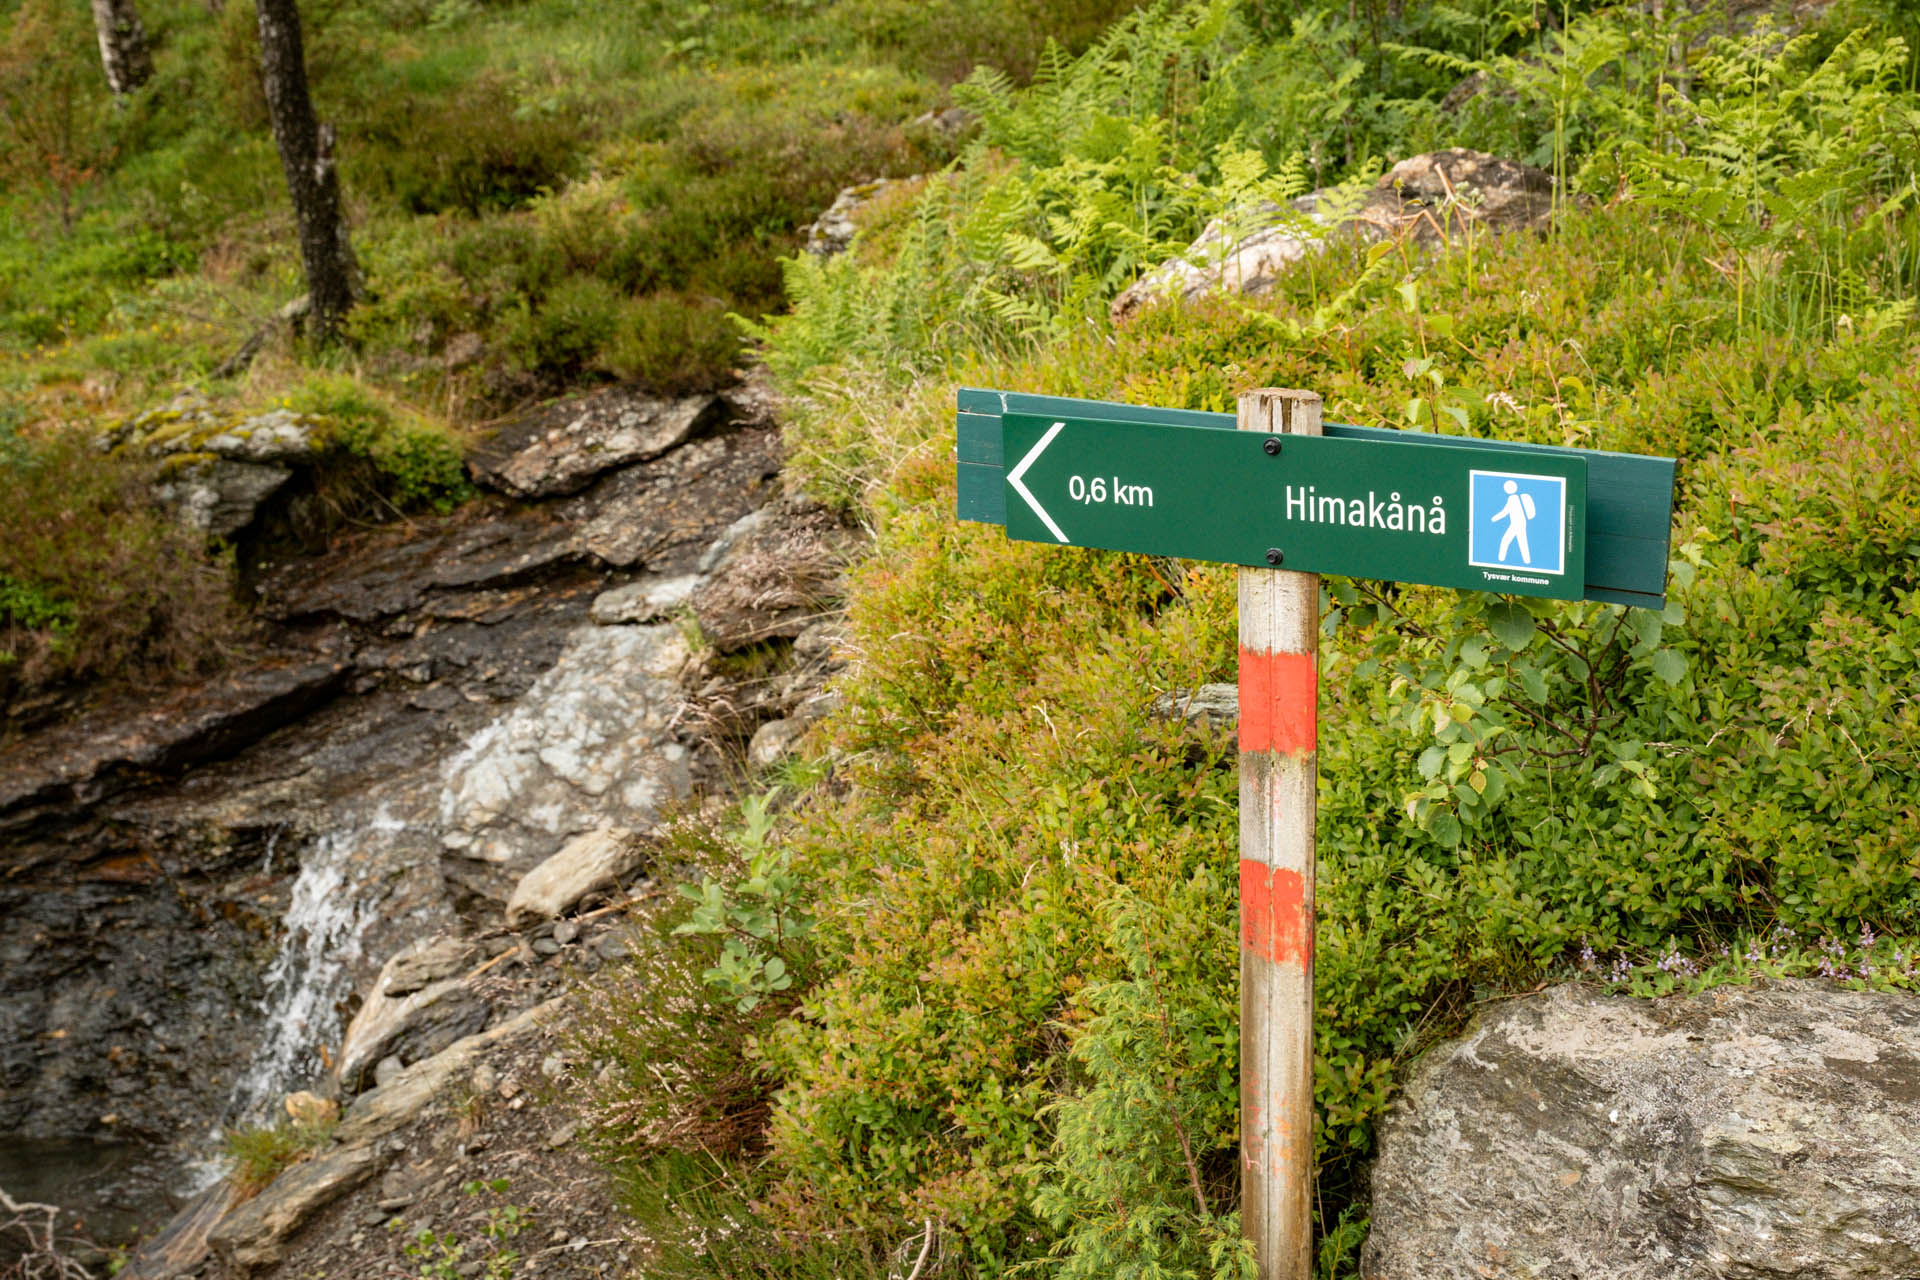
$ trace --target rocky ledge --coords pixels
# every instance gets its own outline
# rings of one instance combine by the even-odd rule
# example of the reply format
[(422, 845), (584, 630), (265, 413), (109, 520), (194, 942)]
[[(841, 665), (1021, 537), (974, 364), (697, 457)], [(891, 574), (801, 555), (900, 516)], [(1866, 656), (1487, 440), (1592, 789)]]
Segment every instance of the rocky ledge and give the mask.
[[(0, 1141), (173, 1143), (181, 1155), (205, 1156), (216, 1125), (271, 1112), (288, 1089), (316, 1082), (350, 1105), (348, 1123), (409, 1073), (503, 1027), (620, 948), (607, 927), (646, 886), (654, 832), (672, 814), (727, 789), (750, 758), (770, 762), (831, 704), (824, 683), (835, 667), (837, 578), (859, 535), (835, 515), (781, 488), (779, 438), (764, 388), (750, 381), (721, 396), (661, 403), (620, 387), (534, 411), (502, 429), (470, 464), (475, 480), (496, 490), (454, 512), (338, 535), (324, 551), (268, 566), (249, 579), (263, 633), (253, 658), (194, 689), (125, 693), (0, 744), (0, 1043)], [(173, 474), (216, 477), (214, 462), (275, 468), (295, 478), (313, 459), (314, 424), (294, 417), (214, 423), (191, 406), (121, 430), (111, 445), (184, 458)], [(270, 523), (300, 485), (282, 481), (228, 514), (242, 528)], [(181, 505), (182, 519), (240, 501), (238, 492)], [(357, 1155), (330, 1163), (378, 1183), (383, 1173)]]

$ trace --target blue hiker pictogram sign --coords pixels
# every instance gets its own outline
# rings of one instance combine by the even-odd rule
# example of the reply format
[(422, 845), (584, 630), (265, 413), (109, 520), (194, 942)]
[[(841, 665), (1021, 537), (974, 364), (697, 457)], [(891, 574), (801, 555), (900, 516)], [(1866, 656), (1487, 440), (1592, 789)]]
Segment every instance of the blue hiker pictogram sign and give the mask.
[(1566, 481), (1562, 477), (1474, 470), (1470, 475), (1469, 563), (1477, 568), (1510, 571), (1526, 582), (1533, 575), (1558, 576), (1566, 572)]

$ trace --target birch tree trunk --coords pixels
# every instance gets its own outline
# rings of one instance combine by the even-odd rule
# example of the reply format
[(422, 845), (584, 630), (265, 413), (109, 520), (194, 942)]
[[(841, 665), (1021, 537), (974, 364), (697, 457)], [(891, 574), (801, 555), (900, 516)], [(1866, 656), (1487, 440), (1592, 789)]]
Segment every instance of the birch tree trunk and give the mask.
[(145, 29), (133, 0), (90, 0), (105, 74), (112, 93), (118, 98), (134, 92), (151, 80), (154, 70)]
[(300, 18), (296, 0), (256, 0), (263, 88), (296, 220), (308, 291), (310, 332), (317, 345), (334, 339), (341, 320), (352, 305), (354, 265), (343, 218), (338, 178), (333, 158), (334, 129), (317, 121), (308, 89)]

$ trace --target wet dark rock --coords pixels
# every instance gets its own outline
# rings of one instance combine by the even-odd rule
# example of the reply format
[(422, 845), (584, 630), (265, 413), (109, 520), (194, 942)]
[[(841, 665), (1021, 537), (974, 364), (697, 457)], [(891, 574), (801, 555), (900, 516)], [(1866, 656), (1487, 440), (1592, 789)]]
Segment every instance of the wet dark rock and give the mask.
[(1648, 1001), (1572, 987), (1485, 1007), (1467, 1034), (1426, 1054), (1382, 1129), (1373, 1178), (1372, 1225), (1360, 1272), (1371, 1280), (1466, 1280), (1470, 1277), (1604, 1276), (1614, 1280), (1855, 1280), (1920, 1276), (1920, 998), (1900, 993), (1851, 992), (1807, 980)]
[(726, 407), (718, 397), (710, 395), (663, 401), (631, 386), (621, 386), (539, 407), (502, 427), (469, 461), (469, 468), (477, 482), (519, 498), (552, 497), (576, 492), (602, 473), (660, 456), (724, 420)]
[[(288, 1088), (325, 1088), (328, 1064), (345, 1076), (341, 1151), (374, 1143), (385, 1160), (401, 1127), (426, 1123), (455, 1081), (466, 1082), (502, 1027), (491, 1020), (564, 990), (573, 971), (625, 951), (613, 934), (547, 929), (558, 964), (498, 930), (503, 906), (527, 873), (604, 823), (643, 834), (667, 807), (725, 777), (721, 752), (686, 715), (685, 686), (697, 666), (658, 586), (682, 592), (718, 573), (737, 594), (743, 560), (778, 523), (746, 518), (777, 496), (781, 452), (768, 389), (750, 382), (686, 422), (687, 441), (640, 462), (652, 445), (630, 441), (524, 483), (574, 490), (532, 505), (487, 496), (451, 514), (332, 534), (328, 551), (248, 569), (267, 651), (201, 688), (100, 703), (76, 720), (81, 698), (8, 711), (13, 727), (41, 726), (0, 747), (0, 1144), (24, 1136), (176, 1140), (201, 1155), (215, 1125), (276, 1113)], [(554, 913), (623, 898), (616, 884), (644, 858), (644, 839), (621, 845), (617, 865), (560, 888)], [(221, 461), (298, 470), (309, 459), (271, 423)], [(782, 714), (800, 686), (798, 668), (826, 669), (826, 651), (758, 680), (753, 722)], [(318, 1193), (271, 1223), (229, 1235), (227, 1253), (243, 1269), (242, 1253), (325, 1208)], [(805, 629), (767, 584), (750, 626)], [(336, 919), (287, 924), (295, 896), (340, 907)], [(318, 958), (325, 982), (295, 1007), (280, 998)], [(800, 556), (810, 601), (839, 570)], [(265, 500), (282, 517), (297, 484)]]
[(615, 568), (644, 568), (651, 573), (669, 576), (693, 572), (710, 545), (735, 521), (775, 497), (781, 460), (778, 433), (767, 429), (747, 429), (693, 442), (654, 462), (628, 468), (604, 478), (586, 492), (556, 505), (557, 513), (576, 527), (573, 548)]
[(390, 526), (340, 540), (336, 548), (322, 557), (290, 563), (258, 584), (259, 609), (268, 617), (283, 623), (328, 616), (364, 624), (415, 613), (433, 600), (433, 614), (484, 623), (501, 621), (525, 602), (538, 579), (574, 558), (572, 530), (538, 511), (509, 511), (479, 506), (450, 516), (420, 520), (405, 528)]
[[(221, 677), (157, 702), (125, 696), (76, 721), (0, 747), (0, 832), (15, 829), (57, 810), (91, 804), (140, 780), (143, 775), (174, 771), (211, 757), (233, 752), (337, 693), (345, 681), (345, 663), (291, 659)], [(0, 869), (11, 860), (0, 854)]]

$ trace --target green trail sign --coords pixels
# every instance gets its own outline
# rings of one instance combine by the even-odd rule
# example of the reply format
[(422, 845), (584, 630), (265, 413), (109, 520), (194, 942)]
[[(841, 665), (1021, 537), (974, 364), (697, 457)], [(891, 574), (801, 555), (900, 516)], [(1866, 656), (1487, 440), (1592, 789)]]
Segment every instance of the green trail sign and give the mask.
[(1304, 436), (1284, 438), (1257, 433), (1009, 413), (1002, 418), (1011, 499), (1006, 504), (1006, 531), (1015, 539), (1163, 554), (1181, 558), (1560, 598), (1584, 595), (1587, 462), (1580, 456), (1529, 456), (1523, 461), (1491, 449), (1427, 449), (1388, 442)]
[(1233, 430), (1233, 415), (968, 389), (958, 395), (959, 517), (1001, 524), (1014, 539), (1154, 553), (1190, 559), (1568, 599), (1594, 599), (1651, 608), (1663, 607), (1674, 469), (1673, 459), (1521, 444), (1328, 423), (1322, 436), (1271, 437)]

